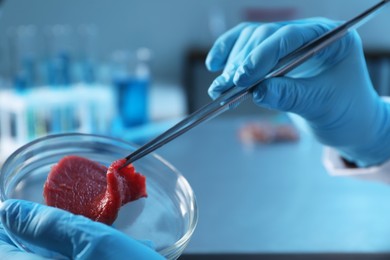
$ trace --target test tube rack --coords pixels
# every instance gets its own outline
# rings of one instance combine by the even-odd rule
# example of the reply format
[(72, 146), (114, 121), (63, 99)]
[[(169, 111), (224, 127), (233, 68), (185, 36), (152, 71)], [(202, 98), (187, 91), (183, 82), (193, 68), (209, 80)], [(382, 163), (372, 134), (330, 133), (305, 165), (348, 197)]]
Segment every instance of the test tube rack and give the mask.
[(110, 129), (116, 113), (114, 95), (112, 90), (109, 86), (97, 85), (76, 84), (71, 86), (53, 88), (48, 86), (38, 87), (22, 92), (10, 89), (0, 90), (0, 163), (4, 161), (11, 153), (21, 146), (34, 139), (52, 134), (71, 132), (86, 133), (107, 133)]

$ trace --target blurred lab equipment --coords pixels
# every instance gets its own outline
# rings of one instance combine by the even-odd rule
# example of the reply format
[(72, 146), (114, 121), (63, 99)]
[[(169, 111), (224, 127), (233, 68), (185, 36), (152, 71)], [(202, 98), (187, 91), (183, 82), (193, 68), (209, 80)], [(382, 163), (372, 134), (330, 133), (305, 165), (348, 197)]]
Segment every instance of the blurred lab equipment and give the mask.
[[(177, 100), (172, 104), (160, 106), (157, 111), (148, 100), (157, 96), (151, 93), (151, 79), (150, 70), (151, 50), (145, 47), (115, 51), (107, 61), (98, 56), (99, 28), (93, 24), (83, 24), (73, 27), (66, 24), (57, 24), (40, 27), (31, 24), (21, 26), (8, 28), (7, 40), (5, 44), (5, 52), (8, 56), (4, 65), (0, 89), (0, 162), (17, 148), (31, 140), (49, 134), (69, 132), (94, 133), (133, 138), (132, 134), (128, 134), (129, 130), (136, 132), (136, 140), (143, 140), (158, 131), (168, 128), (166, 123), (153, 124), (157, 117), (170, 120), (165, 114), (181, 114), (183, 105)], [(165, 85), (157, 84), (154, 90), (166, 93)], [(177, 111), (177, 102), (181, 104)], [(169, 90), (177, 88), (169, 86)], [(168, 125), (173, 125), (169, 120)]]
[(31, 87), (39, 81), (38, 76), (38, 61), (40, 52), (37, 27), (31, 24), (17, 27), (18, 28), (9, 28), (7, 33), (8, 49), (9, 70), (8, 73), (14, 88), (18, 91), (23, 91), (26, 89)]
[(17, 148), (24, 144), (28, 141), (49, 134), (67, 132), (96, 133), (107, 133), (110, 129), (115, 112), (115, 108), (113, 102), (113, 97), (111, 89), (103, 85), (86, 85), (81, 83), (73, 85), (71, 88), (53, 88), (49, 86), (45, 86), (23, 93), (18, 92), (11, 89), (0, 90), (0, 161), (2, 161)]
[(299, 134), (293, 124), (283, 123), (268, 121), (261, 121), (257, 120), (259, 121), (246, 122), (239, 128), (238, 133), (238, 137), (242, 144), (249, 146), (253, 146), (257, 144), (271, 144), (289, 142), (294, 142), (299, 140)]
[(71, 84), (72, 80), (71, 68), (73, 60), (75, 59), (75, 47), (76, 49), (75, 37), (73, 29), (68, 25), (56, 24), (58, 25), (50, 26), (45, 28), (46, 46), (47, 51), (46, 56), (46, 62), (44, 70), (46, 74), (45, 77), (48, 84), (52, 86), (65, 86)]
[(383, 96), (390, 96), (390, 52), (374, 51), (371, 52), (366, 52), (365, 56), (367, 63), (368, 68), (370, 75), (370, 77), (378, 93)]
[(106, 134), (110, 132), (116, 112), (115, 103), (112, 86), (106, 82), (99, 82), (95, 75), (99, 65), (94, 53), (98, 35), (96, 27), (89, 25), (80, 25), (77, 35), (69, 25), (59, 25), (47, 26), (42, 31), (32, 24), (9, 29), (7, 37), (8, 69), (0, 89), (0, 163), (17, 148), (31, 140), (49, 134), (68, 132), (74, 132)]
[(144, 48), (139, 48), (136, 52), (132, 52), (124, 50), (115, 51), (112, 55), (112, 63), (111, 67), (112, 71), (112, 80), (114, 87), (118, 112), (120, 117), (121, 123), (124, 127), (130, 127), (142, 125), (149, 121), (148, 101), (150, 81), (151, 82), (149, 67), (149, 62), (151, 55), (150, 49)]
[(252, 7), (245, 10), (244, 11), (244, 20), (250, 22), (248, 21), (269, 22), (283, 21), (296, 19), (297, 13), (299, 11), (292, 7), (278, 7), (268, 8), (260, 7), (262, 8), (256, 7)]
[(97, 74), (98, 52), (97, 48), (98, 36), (98, 30), (97, 25), (91, 24), (89, 25), (81, 25), (78, 27), (79, 43), (79, 63), (77, 77), (76, 75), (77, 80), (84, 82), (89, 83), (89, 84), (94, 82), (98, 79)]
[[(150, 153), (196, 126), (205, 121), (213, 118), (227, 111), (235, 108), (243, 101), (252, 95), (252, 92), (258, 84), (267, 79), (284, 75), (300, 65), (306, 61), (315, 54), (339, 40), (349, 32), (354, 29), (363, 24), (378, 13), (389, 1), (382, 1), (342, 24), (329, 31), (317, 37), (310, 42), (287, 54), (278, 61), (271, 71), (249, 86), (245, 88), (234, 87), (225, 90), (213, 101), (191, 114), (172, 127), (127, 156), (126, 159), (126, 165), (135, 161)], [(215, 51), (213, 48), (210, 52)]]

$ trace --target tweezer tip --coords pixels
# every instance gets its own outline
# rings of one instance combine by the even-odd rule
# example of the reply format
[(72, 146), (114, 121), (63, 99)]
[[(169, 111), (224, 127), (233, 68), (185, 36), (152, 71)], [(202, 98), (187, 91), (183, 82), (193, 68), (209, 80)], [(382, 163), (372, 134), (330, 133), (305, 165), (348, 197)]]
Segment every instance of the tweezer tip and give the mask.
[(128, 158), (127, 157), (125, 158), (126, 160), (123, 165), (120, 166), (119, 169), (120, 170), (126, 167), (130, 164), (131, 164), (132, 161)]

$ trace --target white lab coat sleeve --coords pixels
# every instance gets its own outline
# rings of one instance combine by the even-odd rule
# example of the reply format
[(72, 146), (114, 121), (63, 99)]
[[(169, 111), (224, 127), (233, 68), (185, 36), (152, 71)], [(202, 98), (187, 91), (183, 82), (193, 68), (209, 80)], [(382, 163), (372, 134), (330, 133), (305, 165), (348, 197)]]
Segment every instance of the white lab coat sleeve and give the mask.
[(361, 179), (368, 180), (383, 182), (390, 184), (390, 160), (380, 165), (364, 168), (349, 168), (345, 165), (340, 156), (338, 152), (334, 149), (329, 147), (325, 147), (322, 160), (325, 168), (329, 174), (333, 176), (354, 177)]
[[(336, 150), (330, 147), (325, 147), (323, 157), (323, 163), (326, 169), (330, 175), (337, 176), (343, 176), (354, 177), (362, 179), (384, 182), (390, 184), (390, 160), (387, 161), (380, 165), (364, 168), (349, 168), (345, 165), (340, 156)], [(390, 97), (381, 97), (385, 102), (390, 103)]]

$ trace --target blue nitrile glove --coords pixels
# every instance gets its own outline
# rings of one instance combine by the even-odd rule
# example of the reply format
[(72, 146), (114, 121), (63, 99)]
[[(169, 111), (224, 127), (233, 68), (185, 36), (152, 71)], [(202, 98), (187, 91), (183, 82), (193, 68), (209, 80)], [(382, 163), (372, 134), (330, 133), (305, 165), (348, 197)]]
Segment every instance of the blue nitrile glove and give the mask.
[[(312, 133), (324, 144), (336, 148), (344, 158), (362, 167), (379, 164), (390, 158), (390, 120), (389, 105), (383, 102), (378, 96), (373, 87), (368, 74), (363, 52), (362, 44), (358, 34), (354, 31), (320, 52), (284, 77), (268, 79), (256, 87), (253, 96), (254, 102), (260, 106), (281, 111), (291, 112), (305, 119)], [(209, 70), (216, 71), (223, 69), (223, 73), (213, 81), (208, 93), (215, 99), (221, 92), (235, 85), (239, 87), (248, 87), (254, 84), (271, 70), (281, 58), (299, 47), (338, 25), (338, 23), (325, 19), (317, 18), (295, 21), (265, 24), (257, 23), (243, 23), (222, 35), (215, 43), (210, 51), (206, 60), (206, 65)]]
[[(72, 259), (116, 259), (120, 260), (125, 259), (165, 259), (152, 249), (107, 225), (93, 221), (82, 216), (77, 216), (63, 210), (21, 200), (7, 200), (1, 205), (0, 212), (0, 217), (2, 224), (7, 231), (29, 243), (45, 248), (51, 251), (57, 252)], [(22, 259), (26, 260), (47, 259), (36, 255), (24, 252), (15, 246), (4, 232), (3, 228), (0, 226), (0, 259), (13, 259), (15, 260)]]

